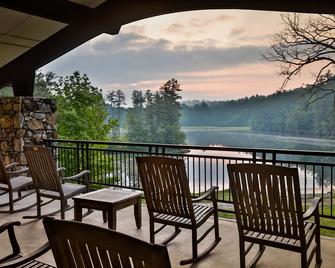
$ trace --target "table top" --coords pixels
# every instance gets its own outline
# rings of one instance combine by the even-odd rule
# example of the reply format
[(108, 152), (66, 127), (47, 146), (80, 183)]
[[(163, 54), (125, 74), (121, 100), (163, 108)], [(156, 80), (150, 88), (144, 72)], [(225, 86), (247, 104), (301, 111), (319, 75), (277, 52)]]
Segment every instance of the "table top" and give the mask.
[(141, 196), (143, 192), (134, 190), (118, 188), (111, 187), (113, 188), (108, 188), (102, 189), (79, 195), (73, 197), (74, 200), (83, 200), (88, 201), (105, 203), (114, 204), (120, 203), (126, 201), (130, 199), (136, 198)]

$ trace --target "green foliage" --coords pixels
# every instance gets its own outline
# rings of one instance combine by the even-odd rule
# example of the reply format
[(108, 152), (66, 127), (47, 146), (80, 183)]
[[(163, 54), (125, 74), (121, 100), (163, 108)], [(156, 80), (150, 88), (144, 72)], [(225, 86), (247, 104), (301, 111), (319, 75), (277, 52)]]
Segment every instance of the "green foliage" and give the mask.
[(178, 94), (181, 90), (177, 80), (171, 79), (164, 84), (157, 92), (152, 92), (149, 90), (144, 94), (140, 91), (133, 91), (132, 98), (133, 106), (134, 107), (128, 110), (127, 120), (128, 140), (132, 142), (146, 142), (153, 143), (176, 144), (180, 144), (185, 142), (185, 135), (181, 130), (180, 126), (181, 108), (179, 101), (182, 97)]
[(124, 93), (122, 90), (118, 89), (118, 90), (114, 91), (116, 90), (109, 91), (107, 95), (107, 99), (110, 103), (111, 108), (110, 111), (113, 117), (113, 118), (117, 118), (117, 127), (114, 128), (112, 133), (114, 137), (119, 137), (120, 135), (121, 120), (122, 110), (123, 110), (122, 105), (124, 105), (127, 103), (125, 102), (126, 98)]
[[(250, 127), (252, 131), (261, 132), (268, 132), (281, 134), (319, 136), (332, 138), (335, 137), (335, 121), (334, 100), (333, 96), (325, 98), (317, 99), (323, 93), (322, 89), (312, 97), (319, 100), (311, 103), (311, 102), (308, 88), (300, 88), (290, 91), (279, 91), (268, 96), (253, 96), (237, 100), (209, 102), (202, 102), (191, 106), (183, 105), (182, 110), (182, 126), (206, 126), (229, 127)], [(335, 80), (329, 80), (327, 87), (335, 89)]]
[(64, 78), (62, 77), (58, 77), (53, 73), (49, 73), (45, 74), (41, 73), (37, 74), (35, 86), (35, 96), (50, 97), (56, 98), (58, 108), (57, 112), (58, 118), (58, 133), (60, 138), (79, 140), (107, 140), (110, 130), (116, 125), (116, 121), (108, 119), (108, 114), (105, 102), (102, 94), (102, 90), (92, 85), (87, 75), (86, 74), (82, 75), (77, 71), (71, 75)]
[[(78, 140), (108, 140), (110, 131), (117, 124), (116, 120), (109, 119), (107, 108), (102, 94), (102, 90), (92, 85), (87, 75), (82, 75), (77, 71), (70, 76), (62, 77), (58, 77), (53, 73), (38, 73), (36, 77), (34, 95), (41, 97), (49, 97), (57, 99), (58, 133), (59, 137), (63, 139)], [(93, 182), (99, 183), (105, 180), (109, 175), (113, 169), (112, 158), (101, 157), (101, 155), (93, 154), (93, 150), (98, 149), (103, 149), (107, 146), (101, 145), (96, 145), (92, 148), (90, 156), (86, 155), (84, 150), (78, 151), (72, 143), (62, 143), (65, 147), (74, 148), (63, 153), (59, 153), (58, 158), (60, 165), (66, 168), (67, 175), (72, 175), (84, 169), (89, 168), (91, 172), (90, 176)], [(105, 169), (108, 165), (109, 169)], [(111, 178), (112, 181), (116, 178)]]

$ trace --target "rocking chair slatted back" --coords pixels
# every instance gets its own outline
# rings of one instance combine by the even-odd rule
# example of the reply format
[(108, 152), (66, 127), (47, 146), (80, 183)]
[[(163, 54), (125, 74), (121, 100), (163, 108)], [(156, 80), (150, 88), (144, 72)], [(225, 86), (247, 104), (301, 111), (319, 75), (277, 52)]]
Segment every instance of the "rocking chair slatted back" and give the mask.
[(49, 148), (40, 146), (30, 146), (25, 148), (25, 153), (30, 170), (34, 183), (37, 188), (45, 190), (56, 191), (62, 193), (62, 189), (54, 159), (51, 151)]
[(170, 268), (171, 266), (167, 248), (161, 245), (153, 245), (133, 237), (111, 230), (95, 226), (77, 222), (57, 220), (47, 217), (43, 221), (48, 238), (58, 267), (69, 268), (75, 267), (79, 268), (96, 267), (107, 268), (105, 267), (144, 268), (152, 268), (156, 267), (165, 268)]
[(280, 236), (285, 238), (305, 240), (303, 217), (298, 172), (296, 168), (288, 168), (269, 165), (247, 164), (235, 164), (233, 165), (228, 165), (230, 188), (232, 192), (238, 225), (240, 232), (251, 231)]
[(194, 219), (194, 214), (190, 191), (189, 189), (187, 175), (185, 169), (184, 161), (180, 159), (176, 159), (163, 157), (136, 157), (140, 178), (145, 195), (149, 212), (150, 213), (162, 213), (185, 218)]

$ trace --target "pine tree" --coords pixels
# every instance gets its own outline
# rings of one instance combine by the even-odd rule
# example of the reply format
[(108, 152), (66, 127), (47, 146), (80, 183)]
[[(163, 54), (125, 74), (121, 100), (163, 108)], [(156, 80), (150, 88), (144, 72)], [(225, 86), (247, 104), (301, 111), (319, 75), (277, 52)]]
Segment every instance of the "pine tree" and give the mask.
[(128, 137), (129, 141), (156, 143), (179, 144), (185, 142), (185, 134), (181, 131), (180, 122), (181, 113), (180, 111), (181, 107), (179, 101), (182, 97), (178, 94), (181, 90), (177, 80), (171, 79), (164, 84), (157, 92), (146, 91), (145, 95), (140, 91), (134, 91), (132, 96), (133, 104), (133, 108), (128, 111), (127, 121), (128, 133)]

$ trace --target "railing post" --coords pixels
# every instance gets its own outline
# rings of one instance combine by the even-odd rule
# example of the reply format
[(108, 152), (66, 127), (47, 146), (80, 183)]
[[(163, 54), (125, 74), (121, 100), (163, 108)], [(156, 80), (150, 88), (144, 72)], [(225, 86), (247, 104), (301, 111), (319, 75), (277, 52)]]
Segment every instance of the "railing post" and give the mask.
[(275, 165), (276, 163), (276, 153), (273, 152), (272, 155), (272, 164)]
[(263, 151), (262, 154), (262, 163), (265, 164), (266, 164), (266, 152)]
[(89, 170), (90, 170), (90, 166), (89, 151), (89, 145), (88, 143), (84, 144), (86, 145), (85, 148), (85, 153), (84, 151), (84, 147), (83, 150), (83, 160), (84, 162), (86, 158), (86, 169)]
[(252, 154), (253, 163), (255, 164), (257, 159), (257, 155), (256, 151), (253, 151)]
[(79, 151), (80, 149), (79, 146), (80, 148), (79, 144), (80, 145), (78, 141), (76, 144), (76, 173), (79, 173), (80, 171), (80, 153)]

